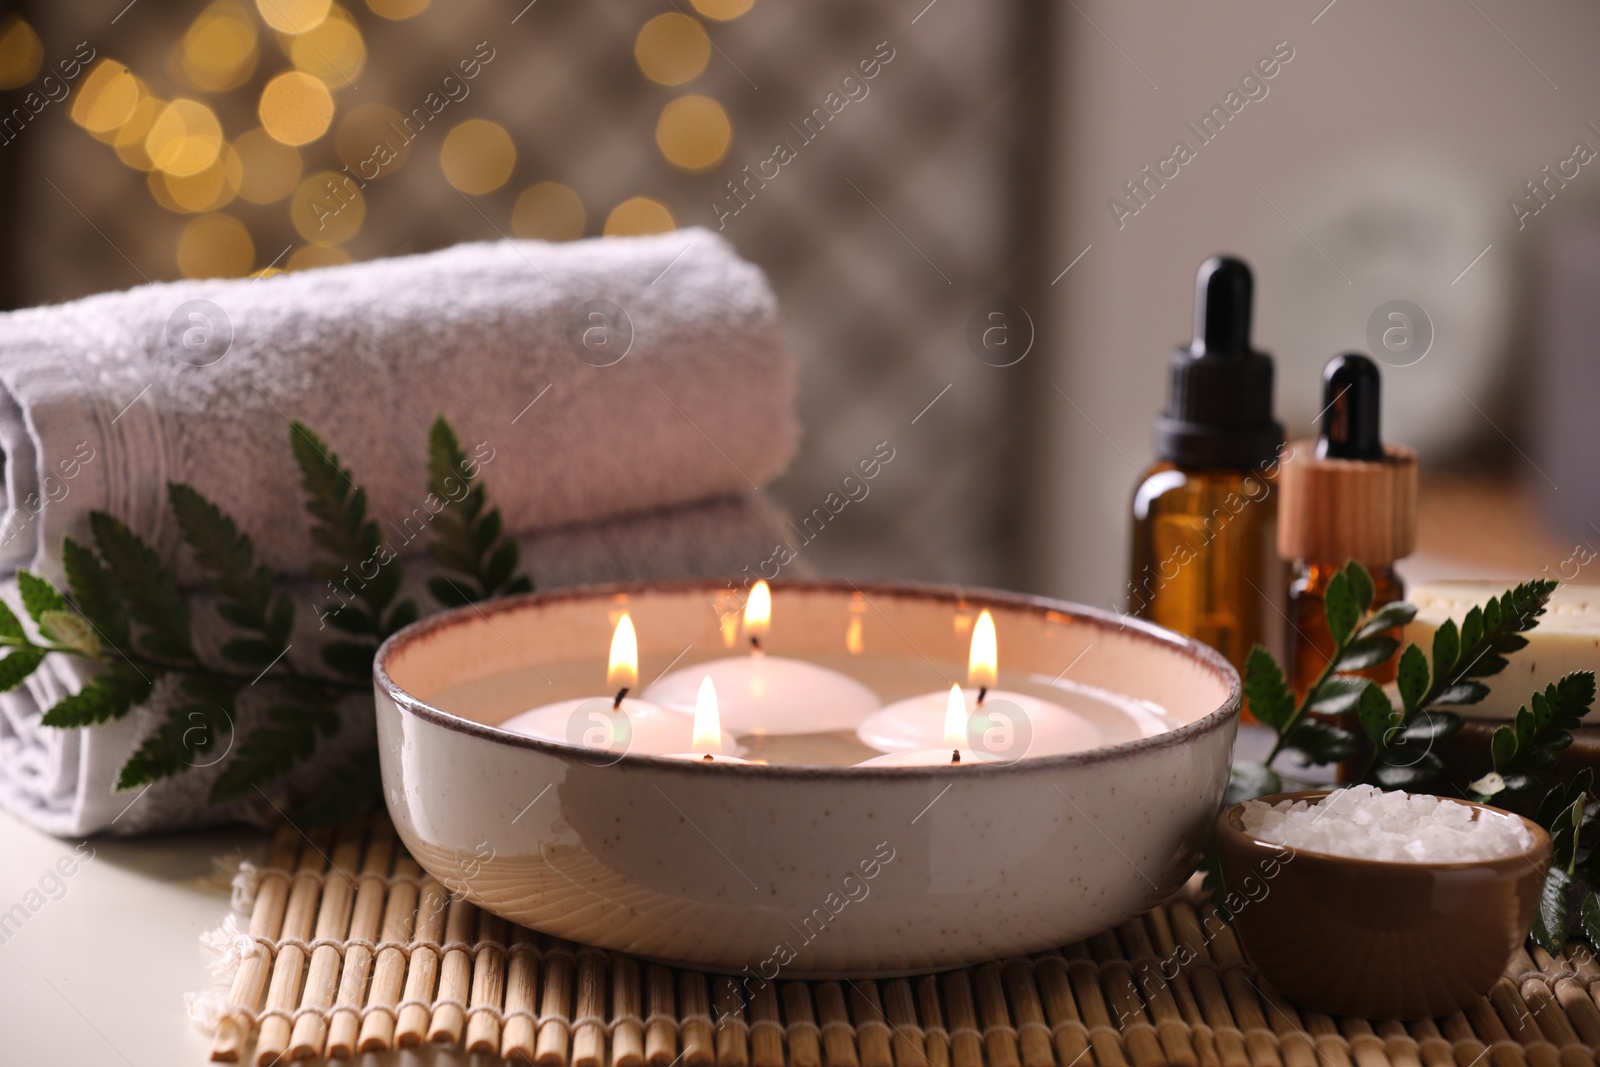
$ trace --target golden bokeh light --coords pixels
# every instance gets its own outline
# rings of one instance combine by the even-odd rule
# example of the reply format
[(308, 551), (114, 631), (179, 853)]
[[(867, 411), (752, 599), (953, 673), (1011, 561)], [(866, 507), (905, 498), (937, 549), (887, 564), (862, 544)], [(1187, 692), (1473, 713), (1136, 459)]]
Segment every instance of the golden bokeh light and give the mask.
[(177, 262), (182, 275), (189, 278), (224, 277), (241, 277), (250, 273), (255, 257), (254, 245), (248, 230), (242, 222), (226, 214), (207, 214), (194, 219), (185, 226), (178, 241)]
[(93, 67), (85, 77), (73, 101), (70, 112), (72, 120), (100, 139), (106, 140), (132, 117), (145, 91), (141, 82), (122, 63), (109, 59), (103, 59)]
[(372, 103), (356, 106), (340, 121), (335, 143), (339, 159), (363, 180), (371, 180), (381, 175), (390, 173), (402, 166), (409, 155), (410, 143), (403, 134), (402, 116), (396, 109), (383, 104)]
[(263, 21), (273, 29), (282, 33), (303, 34), (315, 28), (327, 17), (332, 0), (256, 0), (256, 5)]
[(431, 0), (367, 0), (367, 5), (372, 12), (384, 18), (397, 21), (411, 18), (421, 13), (428, 8)]
[(238, 195), (253, 204), (269, 204), (287, 197), (294, 191), (302, 173), (300, 151), (279, 141), (261, 128), (255, 128), (240, 136), (233, 146), (242, 165), (242, 173), (238, 186)]
[(146, 171), (153, 169), (155, 165), (146, 149), (146, 138), (156, 119), (166, 106), (166, 102), (149, 95), (142, 95), (129, 118), (112, 132), (111, 141), (120, 160), (125, 164), (136, 169)]
[(320, 267), (341, 265), (351, 262), (351, 256), (345, 250), (335, 247), (312, 244), (298, 248), (290, 254), (284, 268), (289, 271), (312, 269)]
[(259, 54), (256, 25), (249, 11), (235, 0), (216, 0), (197, 17), (177, 46), (177, 65), (182, 74), (195, 88), (215, 92), (227, 91), (245, 83), (254, 72)]
[(352, 16), (342, 8), (334, 7), (323, 21), (313, 29), (291, 39), (288, 46), (288, 55), (296, 68), (317, 78), (334, 90), (354, 85), (364, 66), (367, 54), (365, 42)]
[(667, 207), (657, 200), (648, 197), (638, 196), (624, 201), (613, 208), (606, 220), (603, 231), (606, 236), (633, 236), (669, 232), (676, 229), (676, 223)]
[(656, 140), (661, 153), (672, 165), (691, 172), (705, 171), (721, 162), (728, 152), (732, 131), (728, 116), (720, 104), (708, 97), (690, 93), (665, 105), (657, 123)]
[(148, 184), (153, 197), (168, 211), (192, 214), (218, 210), (233, 200), (237, 194), (243, 174), (242, 160), (232, 146), (224, 144), (212, 165), (192, 176), (179, 177), (157, 170), (148, 175)]
[(295, 191), (290, 207), (290, 219), (299, 235), (310, 243), (320, 245), (338, 245), (354, 237), (364, 223), (365, 201), (355, 181), (346, 174), (323, 170), (305, 179)]
[(664, 85), (680, 85), (700, 75), (706, 67), (711, 53), (711, 43), (701, 24), (691, 17), (675, 12), (668, 12), (651, 18), (641, 27), (636, 38), (634, 52), (637, 63), (647, 78)]
[(749, 12), (755, 0), (692, 0), (693, 7), (702, 16), (719, 21), (731, 20)]
[(302, 71), (288, 71), (275, 76), (262, 90), (257, 111), (263, 128), (274, 137), (285, 144), (295, 146), (307, 144), (321, 137), (327, 130), (332, 121), (334, 106), (330, 92), (322, 80)]
[(0, 21), (0, 89), (13, 89), (29, 83), (39, 71), (43, 57), (42, 44), (36, 32), (28, 22), (13, 14)]
[(222, 144), (222, 133), (220, 123), (211, 108), (195, 100), (180, 98), (164, 106), (154, 119), (145, 138), (145, 150), (153, 166), (176, 176), (190, 176), (202, 171), (216, 160)]
[(440, 155), (441, 167), (447, 180), (459, 190), (470, 195), (480, 195), (497, 189), (509, 179), (516, 160), (516, 151), (510, 136), (502, 126), (484, 119), (470, 119), (454, 127), (445, 138)]
[(518, 237), (554, 241), (572, 240), (582, 236), (586, 219), (586, 212), (576, 192), (566, 185), (547, 181), (531, 186), (520, 194), (513, 208), (511, 226), (513, 234)]

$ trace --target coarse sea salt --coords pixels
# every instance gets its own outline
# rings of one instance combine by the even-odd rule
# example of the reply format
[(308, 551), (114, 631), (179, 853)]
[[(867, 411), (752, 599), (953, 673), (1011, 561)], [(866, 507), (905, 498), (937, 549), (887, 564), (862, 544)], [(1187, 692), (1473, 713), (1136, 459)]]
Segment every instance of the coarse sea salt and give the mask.
[(1520, 818), (1426, 795), (1384, 791), (1369, 785), (1358, 785), (1334, 792), (1321, 801), (1283, 801), (1273, 805), (1257, 800), (1246, 802), (1240, 815), (1244, 831), (1255, 838), (1307, 851), (1353, 858), (1394, 862), (1435, 863), (1469, 862), (1517, 856), (1533, 846), (1533, 838)]

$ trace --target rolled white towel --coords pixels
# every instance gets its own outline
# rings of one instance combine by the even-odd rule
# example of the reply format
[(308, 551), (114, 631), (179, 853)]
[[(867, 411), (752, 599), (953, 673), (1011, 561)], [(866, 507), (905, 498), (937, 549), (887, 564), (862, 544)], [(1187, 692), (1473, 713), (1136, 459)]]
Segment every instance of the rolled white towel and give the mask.
[(289, 448), (291, 417), (320, 434), (367, 491), (372, 515), (396, 530), (425, 502), (428, 427), (441, 414), (452, 423), (468, 453), (493, 456), (483, 475), (511, 533), (521, 534), (750, 490), (782, 472), (797, 444), (796, 367), (777, 336), (775, 299), (761, 272), (710, 231), (691, 229), (657, 236), (554, 244), (525, 241), (462, 245), (433, 253), (251, 280), (163, 283), (0, 316), (0, 448), (4, 454), (5, 509), (0, 519), (0, 575), (26, 565), (59, 584), (61, 538), (85, 536), (88, 511), (105, 510), (125, 522), (189, 582), (196, 578), (166, 504), (166, 482), (187, 482), (222, 507), (255, 542), (259, 559), (283, 573), (305, 570), (309, 541), (299, 479)]
[[(66, 655), (51, 655), (22, 687), (0, 695), (0, 804), (38, 828), (63, 837), (96, 833), (135, 834), (215, 824), (270, 815), (270, 802), (262, 794), (219, 806), (207, 802), (209, 790), (226, 763), (190, 768), (141, 792), (114, 792), (119, 769), (176, 704), (190, 704), (171, 675), (159, 681), (152, 699), (120, 720), (89, 728), (61, 729), (40, 725), (41, 714), (64, 696), (78, 691), (95, 670), (89, 663)], [(782, 538), (783, 515), (759, 494), (748, 495), (618, 520), (555, 530), (520, 539), (524, 569), (542, 590), (589, 583), (659, 578), (735, 577), (768, 556)], [(314, 757), (269, 789), (276, 804), (289, 805), (309, 795), (358, 750), (375, 745), (372, 695), (365, 693), (345, 697), (339, 705), (340, 730), (320, 743)], [(315, 650), (337, 632), (319, 629), (313, 606), (326, 594), (308, 577), (290, 589), (298, 607), (291, 651), (304, 670), (322, 668)], [(204, 662), (218, 663), (217, 646), (233, 633), (218, 617), (212, 597), (197, 595), (190, 600), (196, 649)], [(266, 684), (239, 691), (235, 749), (278, 695)], [(426, 578), (436, 570), (426, 556), (408, 561), (404, 595), (426, 609), (435, 603), (425, 592)], [(0, 584), (0, 594), (20, 617), (23, 612), (14, 577)]]

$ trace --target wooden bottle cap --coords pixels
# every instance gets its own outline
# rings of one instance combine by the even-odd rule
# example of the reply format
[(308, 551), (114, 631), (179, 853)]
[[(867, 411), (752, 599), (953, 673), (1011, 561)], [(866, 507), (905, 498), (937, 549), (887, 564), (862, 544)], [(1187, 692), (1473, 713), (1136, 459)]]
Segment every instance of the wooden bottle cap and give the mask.
[(1409, 555), (1415, 547), (1418, 462), (1415, 451), (1402, 445), (1385, 444), (1386, 459), (1378, 462), (1317, 457), (1315, 439), (1295, 440), (1281, 466), (1278, 526), (1278, 552), (1283, 559), (1341, 564), (1351, 557), (1369, 566), (1383, 566)]

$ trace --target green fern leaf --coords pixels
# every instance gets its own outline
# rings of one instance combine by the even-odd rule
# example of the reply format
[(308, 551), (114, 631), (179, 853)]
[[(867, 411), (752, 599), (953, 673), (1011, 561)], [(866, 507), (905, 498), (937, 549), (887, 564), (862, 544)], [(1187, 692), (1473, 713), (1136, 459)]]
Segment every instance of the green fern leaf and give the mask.
[(129, 617), (143, 628), (140, 642), (157, 657), (192, 663), (194, 658), (190, 635), (190, 615), (188, 601), (181, 595), (175, 575), (163, 564), (157, 554), (120, 521), (105, 512), (91, 512), (90, 523), (96, 546), (114, 587), (123, 601)]
[(19, 570), (16, 577), (24, 607), (37, 624), (45, 612), (64, 610), (66, 605), (58, 590), (49, 582), (27, 570)]

